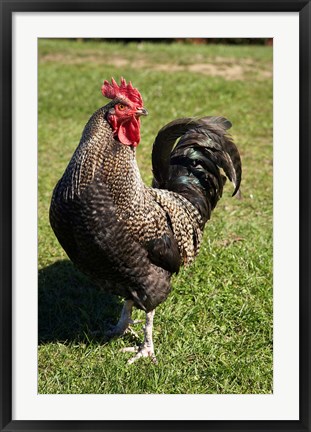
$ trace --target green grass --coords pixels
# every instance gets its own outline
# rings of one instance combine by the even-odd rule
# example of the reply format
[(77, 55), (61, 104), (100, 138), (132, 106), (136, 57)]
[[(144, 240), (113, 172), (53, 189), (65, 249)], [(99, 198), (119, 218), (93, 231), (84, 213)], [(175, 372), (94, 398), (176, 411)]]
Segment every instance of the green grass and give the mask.
[[(128, 44), (93, 41), (51, 40), (39, 41), (39, 181), (39, 221), (39, 376), (38, 393), (158, 393), (249, 394), (273, 392), (272, 319), (272, 52), (271, 47), (170, 44)], [(154, 325), (154, 341), (158, 364), (154, 366), (147, 358), (130, 365), (126, 363), (129, 354), (119, 353), (121, 348), (137, 342), (132, 336), (110, 341), (105, 340), (104, 333), (107, 326), (116, 322), (122, 306), (121, 300), (98, 291), (82, 274), (75, 270), (57, 241), (49, 225), (48, 212), (52, 191), (78, 143), (85, 123), (95, 110), (106, 103), (100, 92), (101, 83), (112, 76), (118, 79), (122, 76), (131, 81), (141, 92), (150, 116), (142, 120), (142, 139), (138, 151), (138, 161), (144, 180), (149, 184), (151, 180), (151, 145), (159, 128), (176, 117), (208, 115), (225, 115), (233, 122), (232, 134), (241, 152), (243, 164), (242, 200), (231, 198), (232, 186), (227, 182), (224, 194), (205, 230), (201, 251), (194, 265), (181, 271), (173, 280), (173, 290), (166, 302), (157, 308)], [(142, 311), (135, 311), (135, 318), (143, 318)], [(143, 338), (142, 326), (135, 329)]]

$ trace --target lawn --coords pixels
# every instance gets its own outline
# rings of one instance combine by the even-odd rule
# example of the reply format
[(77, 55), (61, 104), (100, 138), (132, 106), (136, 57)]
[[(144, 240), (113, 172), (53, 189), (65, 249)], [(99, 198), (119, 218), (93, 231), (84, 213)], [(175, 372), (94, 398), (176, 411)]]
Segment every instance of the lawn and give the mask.
[[(39, 188), (38, 211), (39, 310), (38, 393), (86, 393), (232, 394), (250, 394), (273, 393), (273, 386), (272, 193), (272, 48), (264, 46), (240, 46), (133, 43), (127, 44), (98, 41), (53, 40), (39, 40), (39, 115), (38, 120)], [(106, 328), (117, 321), (122, 305), (122, 300), (97, 290), (71, 263), (57, 241), (49, 225), (48, 212), (52, 192), (78, 143), (84, 126), (92, 113), (107, 102), (100, 93), (102, 81), (112, 76), (119, 80), (120, 75), (132, 81), (142, 94), (149, 116), (142, 119), (142, 137), (137, 156), (143, 179), (149, 185), (151, 181), (151, 147), (158, 128), (177, 117), (223, 115), (233, 121), (232, 135), (240, 151), (243, 164), (242, 199), (231, 198), (232, 186), (228, 181), (223, 196), (206, 227), (201, 252), (192, 266), (182, 270), (173, 280), (173, 290), (167, 301), (156, 309), (154, 325), (154, 341), (158, 364), (154, 365), (146, 358), (128, 366), (129, 354), (119, 352), (121, 348), (137, 342), (131, 334), (109, 342), (105, 337)], [(135, 328), (141, 341), (143, 337), (142, 324)], [(135, 311), (135, 318), (144, 318), (142, 311)]]

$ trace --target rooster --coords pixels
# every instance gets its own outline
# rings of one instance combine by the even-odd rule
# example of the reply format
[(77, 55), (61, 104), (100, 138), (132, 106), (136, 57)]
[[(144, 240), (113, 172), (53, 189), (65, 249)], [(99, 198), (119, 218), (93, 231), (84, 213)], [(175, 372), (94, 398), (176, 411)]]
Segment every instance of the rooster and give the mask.
[(111, 101), (93, 114), (85, 126), (80, 142), (53, 193), (50, 209), (50, 222), (56, 236), (72, 262), (94, 282), (106, 291), (125, 298), (120, 318), (112, 332), (112, 336), (123, 335), (132, 323), (132, 310), (134, 306), (146, 312), (143, 343), (139, 347), (124, 349), (135, 353), (128, 363), (132, 363), (141, 357), (149, 357), (156, 363), (152, 334), (155, 308), (165, 300), (170, 292), (172, 274), (178, 273), (180, 266), (191, 264), (199, 251), (204, 227), (222, 194), (226, 176), (234, 185), (233, 195), (238, 193), (241, 180), (241, 159), (236, 146), (226, 132), (232, 124), (222, 117), (182, 118), (170, 122), (159, 131), (154, 141), (152, 153), (153, 180), (152, 187), (146, 186), (142, 180), (136, 161), (136, 148), (140, 141), (140, 118), (148, 114), (138, 90), (122, 78), (119, 86), (115, 80), (103, 81), (102, 94)]

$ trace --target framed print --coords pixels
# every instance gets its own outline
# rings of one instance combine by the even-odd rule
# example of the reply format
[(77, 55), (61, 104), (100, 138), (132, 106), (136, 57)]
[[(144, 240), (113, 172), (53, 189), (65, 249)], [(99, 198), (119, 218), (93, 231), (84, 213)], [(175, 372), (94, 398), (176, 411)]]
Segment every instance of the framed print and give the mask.
[(1, 166), (1, 430), (26, 430), (310, 430), (310, 320), (309, 275), (310, 1), (144, 2), (1, 2), (2, 41)]

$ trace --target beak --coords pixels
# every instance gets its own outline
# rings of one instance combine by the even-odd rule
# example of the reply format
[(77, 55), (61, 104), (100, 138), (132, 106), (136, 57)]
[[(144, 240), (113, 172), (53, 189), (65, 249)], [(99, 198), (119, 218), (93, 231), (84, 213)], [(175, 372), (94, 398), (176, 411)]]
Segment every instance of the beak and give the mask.
[(148, 111), (145, 108), (141, 107), (143, 108), (139, 108), (137, 109), (135, 114), (137, 117), (142, 116), (146, 116), (148, 115)]

